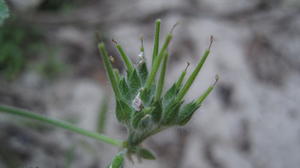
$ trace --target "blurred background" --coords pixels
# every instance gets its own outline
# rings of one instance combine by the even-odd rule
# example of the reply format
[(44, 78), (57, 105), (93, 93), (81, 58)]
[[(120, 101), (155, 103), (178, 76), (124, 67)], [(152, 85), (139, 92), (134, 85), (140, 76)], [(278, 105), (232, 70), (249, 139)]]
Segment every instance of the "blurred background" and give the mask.
[[(194, 116), (188, 125), (184, 127), (172, 128), (149, 139), (145, 144), (157, 154), (158, 160), (126, 165), (128, 167), (155, 168), (298, 168), (300, 164), (300, 113), (299, 109), (300, 99), (300, 0), (170, 0), (122, 0), (118, 1), (104, 0), (6, 0), (12, 14), (0, 28), (0, 103), (31, 110), (37, 113), (65, 120), (87, 129), (102, 132), (114, 138), (126, 139), (126, 130), (116, 122), (114, 114), (114, 102), (98, 50), (96, 32), (106, 44), (110, 54), (115, 58), (114, 66), (123, 71), (123, 66), (111, 40), (113, 38), (120, 42), (132, 59), (136, 62), (140, 44), (139, 39), (143, 34), (145, 40), (146, 58), (150, 63), (155, 19), (162, 19), (161, 40), (176, 22), (181, 22), (174, 32), (175, 36), (170, 49), (171, 54), (167, 78), (167, 88), (186, 66), (186, 62), (190, 62), (189, 72), (193, 69), (203, 52), (208, 47), (210, 34), (216, 38), (210, 56), (188, 95), (188, 100), (198, 97), (214, 80), (215, 73), (221, 75), (217, 87)], [(108, 164), (118, 149), (60, 129), (10, 115), (0, 114), (0, 167), (7, 168), (33, 167), (46, 168), (60, 167), (91, 168), (101, 168)], [(102, 115), (106, 115), (105, 123), (101, 122)]]

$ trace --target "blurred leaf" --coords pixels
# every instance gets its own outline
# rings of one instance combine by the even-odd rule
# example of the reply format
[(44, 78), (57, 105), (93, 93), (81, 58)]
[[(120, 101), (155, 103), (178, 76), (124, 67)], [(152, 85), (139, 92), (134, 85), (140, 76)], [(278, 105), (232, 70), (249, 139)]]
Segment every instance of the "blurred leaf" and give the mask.
[(4, 0), (0, 0), (0, 26), (2, 24), (5, 19), (9, 17), (9, 10), (7, 6), (5, 1)]
[(164, 110), (162, 121), (162, 124), (166, 125), (170, 125), (175, 123), (176, 121), (177, 116), (181, 105), (182, 105), (183, 102), (174, 102), (174, 101), (170, 103)]
[(107, 95), (106, 93), (102, 99), (101, 105), (99, 111), (98, 117), (97, 128), (97, 132), (102, 133), (105, 131), (106, 122), (107, 118), (107, 114), (108, 110), (109, 99)]
[(130, 106), (123, 101), (121, 100), (117, 100), (116, 109), (116, 116), (119, 122), (123, 123), (127, 123), (129, 120), (132, 109), (131, 110)]
[(148, 71), (147, 66), (145, 62), (141, 63), (143, 64), (138, 65), (138, 70), (140, 78), (143, 84), (145, 84), (146, 81), (148, 76)]
[(140, 121), (138, 125), (138, 128), (142, 130), (149, 129), (151, 129), (151, 125), (153, 125), (152, 119), (151, 115), (147, 114), (140, 120)]
[(149, 150), (144, 148), (139, 148), (138, 150), (138, 154), (141, 158), (151, 160), (155, 160), (156, 158), (154, 154)]
[(72, 167), (72, 163), (74, 160), (76, 145), (74, 144), (72, 145), (71, 146), (67, 151), (66, 154), (66, 158), (64, 168), (70, 168)]
[(174, 84), (173, 84), (171, 88), (168, 90), (163, 98), (163, 105), (164, 107), (168, 106), (171, 102), (173, 100), (174, 100), (177, 94), (178, 90), (176, 83)]
[(126, 100), (130, 100), (131, 98), (130, 91), (129, 93), (129, 88), (125, 79), (126, 78), (122, 78), (119, 83), (119, 87), (122, 97)]
[(143, 111), (135, 111), (132, 116), (131, 124), (133, 128), (138, 128), (138, 126), (141, 120), (144, 116), (145, 115)]
[(113, 159), (111, 163), (107, 168), (123, 168), (124, 162), (124, 154), (125, 153), (121, 152), (117, 154)]
[(131, 94), (134, 94), (134, 96), (141, 87), (141, 82), (136, 70), (133, 71), (129, 73), (128, 83), (130, 90)]
[(155, 92), (155, 85), (151, 85), (153, 86), (149, 89), (147, 88), (143, 88), (140, 92), (140, 97), (143, 102), (144, 105), (147, 106), (148, 106), (152, 103)]
[(183, 106), (180, 110), (178, 114), (177, 120), (177, 124), (181, 125), (185, 125), (191, 118), (194, 113), (200, 106), (195, 103), (196, 102), (193, 102), (189, 103)]
[(155, 122), (159, 122), (161, 118), (162, 114), (162, 108), (161, 101), (156, 101), (158, 102), (154, 102), (153, 106), (154, 108), (152, 112), (153, 120)]

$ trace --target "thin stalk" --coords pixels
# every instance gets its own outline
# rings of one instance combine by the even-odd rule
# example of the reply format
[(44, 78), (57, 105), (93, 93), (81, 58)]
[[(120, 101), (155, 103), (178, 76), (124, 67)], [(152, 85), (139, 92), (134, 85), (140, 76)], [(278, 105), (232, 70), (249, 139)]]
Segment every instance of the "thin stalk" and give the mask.
[(206, 91), (197, 99), (196, 99), (195, 103), (198, 105), (201, 105), (203, 101), (204, 101), (214, 88), (219, 79), (219, 76), (217, 75), (216, 74), (215, 81), (212, 85), (208, 87)]
[(170, 42), (173, 37), (171, 33), (169, 33), (166, 38), (162, 48), (159, 53), (159, 54), (155, 60), (150, 73), (149, 76), (146, 81), (145, 88), (150, 88), (150, 87), (152, 83), (155, 78), (157, 72), (159, 68), (160, 64), (161, 63), (166, 50)]
[(102, 56), (104, 61), (104, 65), (106, 70), (111, 83), (113, 89), (115, 94), (116, 98), (120, 98), (120, 92), (117, 84), (117, 80), (112, 67), (111, 63), (109, 59), (109, 57), (105, 48), (105, 46), (103, 42), (99, 44), (98, 47)]
[(191, 63), (187, 62), (187, 65), (185, 69), (181, 74), (177, 82), (176, 83), (177, 88), (179, 88), (181, 85), (187, 72), (187, 70), (190, 64)]
[(117, 41), (113, 40), (112, 41), (116, 44), (116, 49), (117, 47), (118, 51), (122, 58), (128, 71), (131, 72), (134, 70), (133, 64), (132, 63), (128, 56), (126, 54), (122, 47)]
[(154, 41), (153, 52), (152, 61), (152, 65), (154, 64), (154, 60), (155, 60), (158, 54), (159, 48), (159, 44), (160, 28), (161, 20), (159, 19), (157, 19), (155, 23), (155, 36)]
[(36, 120), (45, 123), (58, 127), (65, 129), (69, 131), (73, 132), (92, 138), (100, 141), (105, 143), (113, 145), (113, 146), (122, 147), (122, 142), (119, 140), (114, 139), (101, 134), (100, 134), (83, 129), (75, 126), (75, 125), (62, 121), (54, 119), (53, 119), (37, 114), (31, 112), (16, 108), (2, 105), (0, 105), (0, 111), (6, 113), (23, 117)]
[(213, 37), (211, 36), (210, 44), (208, 48), (205, 52), (195, 69), (192, 73), (183, 87), (179, 92), (177, 98), (178, 103), (180, 101), (181, 101), (191, 86), (201, 69), (207, 58), (210, 52), (211, 46), (213, 41)]
[(160, 98), (162, 93), (164, 84), (166, 71), (167, 67), (168, 59), (169, 55), (168, 52), (165, 52), (165, 55), (163, 59), (163, 64), (162, 64), (160, 76), (157, 87), (155, 98), (156, 101), (159, 101)]
[(98, 133), (104, 133), (107, 119), (108, 108), (109, 100), (107, 92), (104, 97), (102, 99), (101, 105), (99, 111), (98, 117), (97, 130)]

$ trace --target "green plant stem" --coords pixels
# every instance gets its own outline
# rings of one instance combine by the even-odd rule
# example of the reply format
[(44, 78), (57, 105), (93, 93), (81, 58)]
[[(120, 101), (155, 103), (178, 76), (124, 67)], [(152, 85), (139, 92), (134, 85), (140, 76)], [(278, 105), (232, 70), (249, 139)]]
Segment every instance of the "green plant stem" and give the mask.
[(159, 101), (160, 98), (162, 93), (164, 84), (166, 71), (167, 67), (168, 59), (169, 55), (168, 52), (165, 52), (165, 55), (163, 59), (163, 64), (162, 64), (160, 76), (157, 87), (155, 98), (156, 101)]
[(131, 61), (125, 53), (125, 52), (120, 44), (115, 41), (114, 42), (116, 43), (116, 47), (118, 50), (125, 64), (128, 71), (128, 72), (132, 72), (134, 69), (134, 68)]
[(122, 147), (122, 142), (119, 140), (114, 139), (101, 134), (100, 134), (83, 129), (75, 126), (75, 125), (54, 119), (53, 119), (37, 114), (31, 112), (16, 108), (2, 105), (0, 105), (0, 111), (4, 112), (5, 113), (11, 114), (27, 118), (36, 120), (58, 127), (86, 136), (100, 141), (105, 143), (113, 145), (113, 146)]
[(176, 83), (177, 88), (179, 88), (181, 85), (187, 72), (188, 66), (189, 68), (190, 63), (187, 63), (187, 65), (185, 69), (181, 74), (177, 82)]
[(190, 76), (183, 87), (179, 92), (177, 98), (176, 97), (177, 102), (180, 102), (183, 98), (193, 83), (198, 74), (199, 73), (207, 58), (210, 53), (211, 46), (213, 42), (213, 38), (211, 35), (210, 43), (208, 48), (205, 52), (197, 65), (195, 69)]
[(152, 61), (152, 65), (154, 64), (154, 60), (155, 60), (158, 54), (159, 48), (159, 44), (160, 28), (161, 20), (159, 19), (157, 19), (155, 23), (155, 36), (154, 41), (153, 52)]
[(214, 88), (219, 79), (219, 77), (217, 74), (216, 77), (214, 78), (216, 78), (214, 83), (210, 86), (207, 88), (207, 90), (194, 102), (198, 105), (201, 105), (203, 101), (204, 101)]
[(120, 92), (117, 84), (117, 80), (114, 72), (110, 61), (106, 50), (105, 47), (104, 43), (103, 42), (99, 44), (98, 47), (102, 56), (104, 62), (105, 68), (107, 72), (109, 78), (113, 89), (115, 94), (116, 98), (120, 98)]
[(104, 133), (106, 126), (107, 116), (108, 110), (109, 100), (107, 92), (104, 97), (102, 99), (101, 105), (99, 111), (98, 117), (97, 130), (98, 133)]
[(170, 42), (173, 37), (171, 33), (169, 33), (166, 38), (162, 48), (159, 53), (159, 54), (155, 60), (154, 59), (154, 63), (148, 78), (146, 82), (145, 87), (145, 88), (149, 89), (152, 84), (152, 83), (155, 78), (157, 72), (159, 68), (160, 64), (161, 63), (166, 50)]

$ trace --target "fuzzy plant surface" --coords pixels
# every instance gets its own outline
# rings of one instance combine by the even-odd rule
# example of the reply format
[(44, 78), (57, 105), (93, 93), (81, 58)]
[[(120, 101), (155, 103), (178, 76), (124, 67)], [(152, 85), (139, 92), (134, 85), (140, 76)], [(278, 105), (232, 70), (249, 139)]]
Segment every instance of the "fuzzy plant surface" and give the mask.
[(120, 44), (114, 40), (115, 46), (119, 53), (126, 67), (126, 72), (122, 74), (112, 66), (111, 60), (105, 48), (104, 43), (100, 43), (98, 47), (102, 56), (104, 65), (115, 96), (116, 106), (115, 114), (119, 122), (127, 128), (128, 134), (128, 138), (123, 144), (123, 149), (116, 157), (119, 162), (123, 162), (122, 156), (126, 154), (130, 161), (132, 155), (137, 156), (138, 160), (145, 159), (155, 159), (154, 154), (147, 149), (141, 147), (142, 142), (151, 136), (173, 126), (185, 126), (192, 117), (194, 113), (200, 106), (213, 89), (218, 79), (216, 75), (216, 80), (201, 96), (190, 102), (185, 103), (184, 98), (203, 66), (210, 52), (213, 38), (211, 37), (209, 46), (201, 58), (194, 70), (184, 83), (187, 69), (186, 67), (176, 81), (164, 93), (164, 83), (166, 79), (166, 73), (169, 55), (168, 51), (168, 47), (173, 37), (172, 33), (175, 26), (170, 31), (165, 38), (164, 42), (160, 45), (159, 39), (161, 21), (158, 19), (155, 24), (155, 35), (151, 66), (148, 69), (144, 53), (143, 41), (141, 38), (140, 60), (136, 65), (131, 61)]
[(111, 60), (106, 50), (104, 43), (98, 45), (108, 77), (114, 92), (116, 104), (115, 114), (118, 121), (127, 128), (128, 136), (125, 141), (114, 139), (100, 133), (104, 126), (99, 123), (99, 132), (95, 132), (83, 129), (67, 122), (41, 115), (21, 109), (0, 104), (0, 112), (15, 115), (26, 118), (31, 119), (55, 126), (111, 145), (119, 148), (120, 150), (107, 167), (110, 168), (124, 168), (126, 155), (132, 162), (134, 155), (140, 162), (142, 159), (155, 160), (155, 155), (148, 149), (142, 147), (142, 143), (148, 138), (168, 128), (176, 126), (183, 126), (188, 123), (197, 109), (201, 106), (203, 102), (211, 92), (215, 86), (219, 76), (216, 76), (216, 81), (211, 85), (197, 98), (190, 102), (185, 102), (184, 98), (200, 71), (209, 55), (213, 39), (211, 36), (209, 45), (193, 71), (191, 72), (190, 76), (186, 77), (187, 72), (187, 68), (184, 69), (178, 78), (169, 88), (164, 91), (164, 84), (166, 77), (166, 73), (169, 54), (168, 47), (173, 37), (172, 33), (175, 26), (174, 25), (165, 38), (164, 42), (160, 45), (159, 39), (160, 33), (160, 26), (161, 22), (158, 18), (155, 23), (155, 33), (152, 60), (150, 67), (147, 66), (144, 51), (143, 41), (141, 38), (140, 60), (136, 65), (131, 61), (120, 44), (114, 40), (113, 41), (126, 67), (126, 72), (122, 73), (113, 68)]

